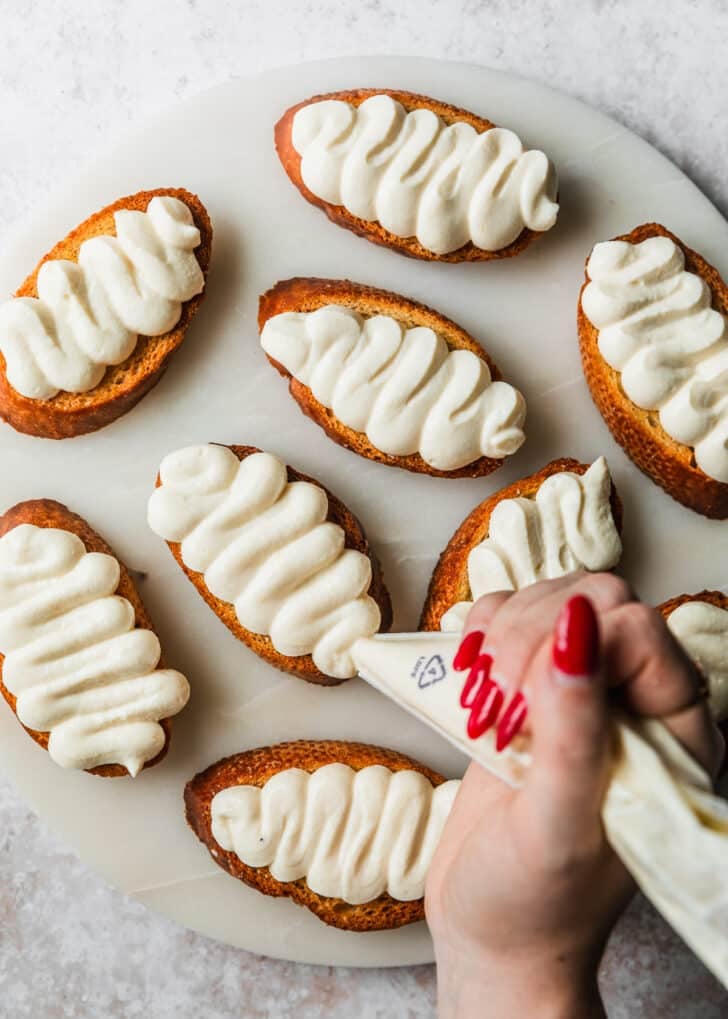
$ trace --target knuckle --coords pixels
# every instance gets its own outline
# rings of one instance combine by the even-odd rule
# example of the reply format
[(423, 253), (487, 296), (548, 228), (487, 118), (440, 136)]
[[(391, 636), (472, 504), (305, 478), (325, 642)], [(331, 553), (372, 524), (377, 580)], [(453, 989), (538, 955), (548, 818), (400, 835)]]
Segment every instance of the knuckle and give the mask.
[(661, 615), (656, 609), (642, 602), (630, 604), (626, 610), (626, 617), (633, 628), (639, 631), (643, 639), (652, 643), (663, 642), (669, 637), (669, 632)]
[(523, 631), (519, 631), (516, 625), (511, 621), (504, 620), (501, 625), (496, 628), (492, 628), (491, 634), (489, 634), (487, 643), (502, 651), (507, 649), (509, 654), (518, 654), (519, 648), (522, 646), (524, 638)]
[(476, 601), (468, 613), (467, 624), (469, 626), (477, 622), (489, 621), (493, 620), (498, 612), (513, 596), (513, 592), (493, 592), (482, 596)]
[(496, 627), (490, 627), (485, 640), (484, 651), (491, 655), (493, 660), (491, 674), (491, 678), (507, 686), (518, 681), (523, 674), (538, 644), (539, 635), (537, 631), (519, 624), (517, 619), (509, 618)]
[(597, 596), (602, 609), (609, 609), (631, 601), (633, 597), (633, 593), (629, 584), (622, 578), (612, 573), (604, 572), (587, 575), (584, 581), (584, 585)]
[(555, 594), (569, 596), (589, 574), (582, 570), (578, 570), (560, 577), (543, 579), (527, 585), (523, 590), (526, 598), (529, 602), (534, 602)]

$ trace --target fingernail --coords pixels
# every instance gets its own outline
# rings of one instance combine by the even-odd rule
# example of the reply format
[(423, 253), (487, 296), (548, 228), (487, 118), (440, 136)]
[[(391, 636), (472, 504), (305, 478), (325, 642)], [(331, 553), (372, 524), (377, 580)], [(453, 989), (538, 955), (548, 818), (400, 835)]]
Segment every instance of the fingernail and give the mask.
[(554, 633), (553, 648), (553, 661), (557, 682), (562, 676), (568, 683), (592, 677), (597, 667), (599, 647), (599, 630), (597, 616), (591, 603), (586, 597), (579, 595), (570, 599), (563, 607), (557, 621)]
[(482, 682), (488, 678), (492, 661), (491, 657), (487, 655), (482, 655), (477, 657), (463, 686), (460, 697), (460, 701), (461, 707), (466, 708), (472, 707)]
[(496, 751), (501, 752), (509, 745), (521, 729), (525, 721), (528, 711), (528, 705), (525, 697), (520, 691), (515, 693), (506, 708), (496, 730)]
[(472, 739), (476, 739), (483, 735), (495, 722), (501, 709), (504, 697), (502, 690), (491, 679), (486, 679), (482, 684), (475, 699), (467, 725), (467, 734)]
[(456, 672), (471, 668), (478, 656), (483, 639), (485, 635), (482, 631), (475, 630), (469, 633), (464, 637), (459, 646), (453, 660), (453, 668)]

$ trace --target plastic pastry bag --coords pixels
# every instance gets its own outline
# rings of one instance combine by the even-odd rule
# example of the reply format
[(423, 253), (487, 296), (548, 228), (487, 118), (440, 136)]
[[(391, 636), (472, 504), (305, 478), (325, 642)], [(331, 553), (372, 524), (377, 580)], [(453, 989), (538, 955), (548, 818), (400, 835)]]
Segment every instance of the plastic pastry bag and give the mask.
[[(709, 777), (660, 723), (653, 720), (638, 720), (614, 713), (614, 765), (602, 813), (607, 838), (644, 893), (717, 978), (728, 987), (728, 803), (712, 793)], [(451, 633), (384, 634), (356, 642), (352, 654), (361, 677), (418, 718), (475, 761), (512, 786), (520, 786), (531, 762), (528, 735), (521, 734), (501, 753), (496, 752), (493, 730), (472, 741), (466, 734), (467, 713), (458, 702), (465, 675), (453, 671), (451, 664), (461, 636)]]

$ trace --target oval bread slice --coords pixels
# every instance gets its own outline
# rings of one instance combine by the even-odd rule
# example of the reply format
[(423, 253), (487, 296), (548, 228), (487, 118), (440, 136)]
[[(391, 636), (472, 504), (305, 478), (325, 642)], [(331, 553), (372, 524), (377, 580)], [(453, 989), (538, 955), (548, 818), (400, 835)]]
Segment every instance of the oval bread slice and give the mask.
[[(423, 304), (388, 291), (349, 281), (299, 277), (279, 282), (259, 298), (258, 324), (260, 332), (270, 318), (286, 312), (311, 312), (330, 304), (345, 306), (365, 317), (385, 314), (408, 328), (423, 326), (429, 328), (444, 339), (451, 350), (467, 350), (482, 359), (488, 367), (492, 381), (502, 381), (502, 375), (488, 354), (473, 337), (451, 320)], [(365, 433), (352, 430), (338, 420), (331, 410), (318, 401), (309, 387), (298, 380), (278, 361), (266, 354), (271, 364), (289, 381), (289, 391), (304, 413), (323, 429), (332, 440), (363, 457), (383, 464), (437, 477), (454, 478), (486, 476), (502, 466), (505, 460), (481, 457), (462, 467), (451, 470), (439, 470), (426, 462), (419, 453), (402, 456), (389, 455), (373, 445)]]
[(393, 750), (354, 742), (301, 740), (246, 751), (219, 761), (197, 775), (185, 786), (184, 797), (187, 822), (217, 864), (234, 877), (266, 895), (289, 898), (308, 909), (326, 924), (345, 930), (362, 932), (395, 928), (424, 919), (424, 900), (397, 901), (386, 893), (369, 903), (352, 905), (340, 899), (319, 896), (309, 888), (303, 878), (293, 882), (281, 882), (272, 877), (267, 867), (256, 868), (246, 864), (233, 852), (224, 850), (213, 838), (211, 823), (211, 803), (217, 793), (234, 785), (252, 785), (261, 787), (276, 773), (291, 768), (312, 772), (327, 764), (344, 763), (356, 771), (372, 765), (381, 765), (393, 771), (415, 770), (421, 773), (436, 787), (446, 780), (442, 776), (423, 765)]
[(674, 597), (663, 602), (657, 606), (658, 611), (666, 618), (681, 605), (690, 602), (698, 601), (705, 602), (723, 610), (728, 611), (728, 596), (722, 592), (710, 590), (704, 590), (694, 594), (683, 594)]
[[(119, 365), (108, 367), (99, 385), (84, 393), (60, 392), (50, 399), (31, 399), (20, 394), (8, 382), (4, 357), (0, 352), (0, 417), (18, 431), (43, 438), (58, 439), (75, 437), (103, 428), (130, 410), (161, 378), (173, 354), (182, 343), (187, 329), (205, 295), (205, 289), (183, 305), (181, 317), (173, 330), (161, 336), (149, 337), (140, 336), (132, 354)], [(47, 253), (17, 291), (14, 297), (37, 297), (36, 283), (39, 270), (46, 261), (61, 259), (77, 261), (80, 245), (95, 236), (115, 236), (114, 214), (121, 210), (145, 211), (153, 197), (168, 196), (180, 200), (188, 207), (201, 236), (201, 243), (194, 252), (203, 274), (207, 276), (211, 254), (212, 226), (207, 211), (197, 196), (178, 188), (161, 188), (124, 197), (95, 213), (77, 227)]]
[[(279, 653), (268, 636), (247, 631), (239, 622), (233, 605), (216, 597), (208, 588), (203, 574), (191, 569), (183, 562), (180, 542), (167, 542), (172, 554), (180, 567), (208, 605), (235, 636), (251, 650), (276, 668), (312, 683), (323, 685), (334, 685), (346, 681), (322, 673), (314, 663), (311, 654), (292, 657)], [(342, 502), (315, 479), (288, 467), (288, 481), (306, 481), (318, 486), (327, 494), (329, 509), (328, 520), (340, 526), (345, 533), (345, 547), (357, 550), (369, 559), (372, 569), (372, 578), (368, 593), (378, 605), (381, 613), (380, 633), (389, 630), (392, 620), (392, 610), (389, 594), (385, 586), (381, 568), (377, 558), (370, 546), (360, 523)], [(252, 454), (261, 452), (257, 447), (232, 445), (228, 447), (241, 461)], [(157, 488), (162, 483), (158, 474), (156, 484)]]
[[(598, 344), (599, 332), (588, 319), (582, 307), (581, 297), (590, 280), (587, 275), (580, 293), (577, 315), (578, 333), (583, 369), (592, 398), (615, 439), (640, 470), (678, 502), (709, 518), (724, 519), (728, 516), (728, 484), (710, 478), (696, 464), (692, 448), (671, 438), (663, 428), (657, 413), (640, 408), (627, 397), (621, 386), (619, 373), (610, 366), (601, 354)], [(629, 233), (612, 239), (637, 244), (651, 237), (667, 237), (683, 251), (686, 270), (701, 277), (711, 289), (714, 309), (728, 316), (728, 288), (716, 269), (662, 225), (649, 223), (637, 227)]]
[(425, 247), (414, 237), (401, 237), (387, 230), (378, 222), (365, 220), (354, 215), (343, 206), (330, 203), (317, 196), (305, 185), (301, 173), (301, 157), (292, 143), (293, 119), (300, 108), (324, 100), (339, 100), (357, 107), (370, 97), (377, 95), (387, 95), (402, 105), (407, 112), (417, 109), (428, 109), (448, 125), (458, 122), (468, 123), (480, 134), (497, 126), (491, 122), (468, 111), (426, 96), (406, 91), (387, 89), (354, 89), (313, 96), (287, 110), (275, 126), (275, 145), (281, 163), (289, 178), (305, 199), (323, 211), (331, 221), (374, 243), (387, 247), (405, 255), (423, 260), (446, 262), (475, 262), (496, 260), (514, 256), (526, 249), (540, 234), (526, 227), (512, 243), (495, 251), (484, 250), (469, 242), (455, 251), (444, 254), (436, 254)]
[[(499, 491), (478, 505), (463, 522), (454, 534), (441, 554), (432, 576), (419, 625), (420, 630), (439, 630), (441, 618), (456, 603), (470, 600), (470, 589), (468, 575), (468, 559), (470, 552), (488, 536), (491, 516), (497, 505), (504, 500), (521, 497), (533, 498), (547, 477), (566, 471), (583, 476), (590, 466), (569, 458), (562, 458), (553, 461), (537, 472)], [(621, 534), (622, 522), (622, 506), (613, 482), (609, 502), (617, 531)]]
[[(721, 591), (709, 590), (705, 590), (692, 594), (681, 594), (665, 601), (656, 607), (665, 620), (680, 606), (689, 602), (704, 602), (728, 612), (728, 596)], [(728, 737), (728, 717), (718, 723), (725, 736)], [(727, 759), (723, 766), (724, 772), (728, 764)]]
[[(37, 527), (56, 528), (71, 532), (80, 538), (88, 552), (103, 553), (117, 559), (120, 567), (120, 578), (116, 593), (130, 602), (134, 610), (136, 627), (153, 631), (154, 627), (128, 569), (113, 551), (85, 520), (57, 501), (40, 499), (19, 503), (0, 516), (0, 537), (22, 524), (31, 524)], [(105, 764), (89, 769), (90, 774), (105, 777), (120, 777), (129, 775), (127, 768), (120, 764)], [(143, 768), (148, 768), (160, 762), (168, 752), (172, 726), (171, 717), (159, 722), (165, 734), (165, 743), (160, 753), (145, 764)], [(7, 689), (2, 681), (2, 669), (4, 656), (0, 653), (0, 692), (15, 713), (16, 707), (16, 697)], [(50, 733), (37, 731), (23, 726), (36, 743), (47, 750)], [(162, 657), (156, 668), (164, 668), (164, 661)]]

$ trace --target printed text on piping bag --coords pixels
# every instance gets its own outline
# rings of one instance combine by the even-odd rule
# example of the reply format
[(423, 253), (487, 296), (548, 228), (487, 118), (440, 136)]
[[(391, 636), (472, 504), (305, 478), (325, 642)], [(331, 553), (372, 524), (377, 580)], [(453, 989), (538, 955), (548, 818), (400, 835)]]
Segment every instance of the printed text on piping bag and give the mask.
[[(717, 978), (728, 987), (728, 803), (713, 794), (708, 776), (659, 722), (634, 719), (615, 713), (615, 750), (613, 772), (601, 813), (608, 839), (645, 894)], [(496, 753), (494, 729), (473, 741), (466, 734), (467, 712), (460, 707), (459, 696), (464, 677), (450, 666), (461, 636), (453, 633), (416, 633), (375, 636), (357, 641), (351, 654), (362, 678), (417, 717), (482, 766), (514, 787), (520, 785), (531, 762), (528, 736), (521, 733), (503, 753)]]

